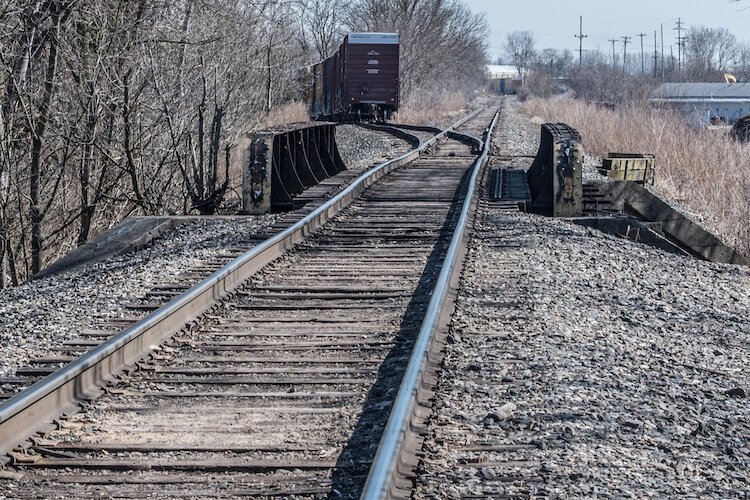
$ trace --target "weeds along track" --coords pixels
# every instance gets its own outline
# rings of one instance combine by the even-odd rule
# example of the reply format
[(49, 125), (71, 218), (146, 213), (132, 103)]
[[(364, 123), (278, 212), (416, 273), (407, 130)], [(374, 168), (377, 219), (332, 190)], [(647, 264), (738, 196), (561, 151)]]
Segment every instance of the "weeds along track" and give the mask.
[[(29, 447), (11, 452), (12, 462), (3, 473), (11, 479), (1, 484), (6, 494), (17, 497), (191, 497), (292, 495), (302, 497), (357, 497), (362, 490), (443, 263), (463, 207), (467, 182), (477, 158), (475, 142), (452, 134), (429, 147), (429, 151), (364, 189), (351, 203), (316, 230), (303, 228), (280, 256), (234, 286), (220, 285), (229, 293), (201, 309), (207, 311), (106, 385), (94, 399), (90, 382), (79, 382), (80, 408), (55, 420), (55, 428), (33, 438)], [(494, 116), (494, 110), (485, 110), (463, 124), (462, 131), (479, 137)], [(5, 426), (9, 412), (21, 406), (19, 394), (0, 407)], [(68, 396), (59, 396), (58, 414), (71, 407)], [(98, 359), (87, 364), (95, 368), (110, 362)], [(50, 410), (36, 412), (51, 423)], [(8, 439), (15, 426), (0, 429)], [(219, 296), (215, 286), (206, 293)]]

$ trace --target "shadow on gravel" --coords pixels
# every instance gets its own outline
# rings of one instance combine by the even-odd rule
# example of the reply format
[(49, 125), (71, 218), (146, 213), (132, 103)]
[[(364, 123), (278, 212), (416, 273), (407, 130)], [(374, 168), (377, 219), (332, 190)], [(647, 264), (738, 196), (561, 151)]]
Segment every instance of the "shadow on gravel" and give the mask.
[(449, 245), (453, 226), (460, 216), (461, 202), (470, 171), (464, 175), (452, 201), (446, 220), (440, 231), (438, 239), (426, 263), (426, 271), (421, 277), (404, 314), (397, 336), (397, 343), (388, 354), (378, 372), (376, 381), (367, 395), (362, 414), (356, 425), (353, 433), (339, 457), (333, 474), (331, 498), (351, 499), (360, 497), (392, 406), (395, 399), (417, 335), (422, 322), (439, 269)]

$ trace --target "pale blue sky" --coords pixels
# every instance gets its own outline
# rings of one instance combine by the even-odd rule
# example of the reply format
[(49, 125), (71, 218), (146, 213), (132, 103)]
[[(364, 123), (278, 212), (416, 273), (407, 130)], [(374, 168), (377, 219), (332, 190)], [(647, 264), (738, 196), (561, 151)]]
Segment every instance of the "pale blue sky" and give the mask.
[(727, 0), (549, 0), (464, 0), (465, 4), (474, 11), (486, 13), (492, 30), (490, 49), (493, 59), (502, 52), (502, 47), (506, 34), (516, 30), (530, 30), (534, 32), (537, 42), (537, 50), (548, 47), (578, 49), (578, 39), (574, 38), (579, 29), (579, 15), (583, 15), (584, 31), (588, 36), (584, 41), (584, 49), (611, 51), (610, 39), (630, 36), (634, 53), (640, 50), (639, 33), (648, 33), (644, 40), (646, 51), (653, 50), (653, 34), (664, 22), (665, 46), (668, 54), (670, 43), (675, 43), (677, 32), (672, 30), (678, 17), (682, 18), (686, 25), (703, 25), (711, 27), (725, 27), (735, 34), (739, 40), (750, 41), (750, 0), (732, 4)]

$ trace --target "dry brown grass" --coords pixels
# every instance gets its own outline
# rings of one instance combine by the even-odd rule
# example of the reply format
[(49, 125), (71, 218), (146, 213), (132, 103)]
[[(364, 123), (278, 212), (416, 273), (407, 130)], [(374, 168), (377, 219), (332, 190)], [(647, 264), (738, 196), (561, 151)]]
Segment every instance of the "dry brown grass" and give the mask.
[(415, 125), (422, 125), (437, 124), (442, 122), (451, 115), (456, 113), (462, 109), (466, 103), (464, 96), (458, 93), (442, 92), (424, 92), (406, 99), (401, 103), (399, 111), (393, 115), (393, 121), (399, 123)]
[(623, 106), (612, 112), (568, 97), (547, 99), (532, 98), (523, 105), (527, 113), (544, 121), (564, 122), (581, 131), (585, 149), (594, 155), (602, 156), (610, 152), (635, 152), (656, 154), (657, 161), (656, 188), (665, 196), (677, 201), (699, 217), (702, 222), (728, 243), (750, 256), (750, 145), (735, 144), (724, 132), (693, 128), (675, 113), (657, 109)]
[(278, 107), (271, 110), (270, 113), (254, 126), (252, 130), (262, 130), (274, 126), (295, 123), (302, 123), (310, 121), (310, 112), (307, 104), (299, 101), (294, 101)]

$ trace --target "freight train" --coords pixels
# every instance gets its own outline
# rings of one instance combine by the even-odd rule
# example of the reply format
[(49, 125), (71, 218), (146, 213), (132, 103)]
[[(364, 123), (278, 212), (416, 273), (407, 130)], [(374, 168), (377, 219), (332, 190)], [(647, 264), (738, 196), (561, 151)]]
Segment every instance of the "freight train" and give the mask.
[(394, 33), (351, 33), (346, 36), (336, 52), (328, 58), (312, 67), (312, 85), (310, 101), (310, 112), (313, 119), (342, 121), (351, 120), (366, 120), (385, 121), (399, 108), (399, 35)]

